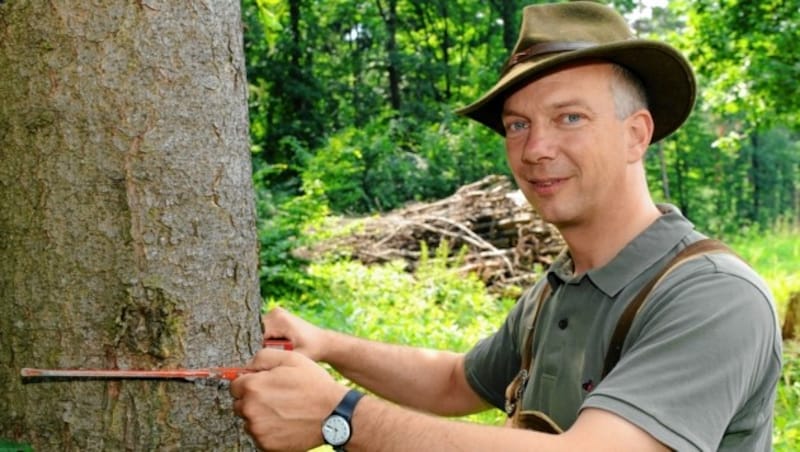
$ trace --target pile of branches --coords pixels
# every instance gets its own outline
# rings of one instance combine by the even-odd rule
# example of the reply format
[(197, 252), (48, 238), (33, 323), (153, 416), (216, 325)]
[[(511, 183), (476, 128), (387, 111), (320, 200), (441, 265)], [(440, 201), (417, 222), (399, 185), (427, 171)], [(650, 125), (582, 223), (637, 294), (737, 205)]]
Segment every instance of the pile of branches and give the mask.
[(551, 225), (543, 221), (505, 176), (494, 175), (462, 187), (451, 196), (434, 202), (413, 204), (378, 217), (346, 220), (343, 226), (352, 232), (320, 243), (302, 253), (306, 259), (329, 252), (344, 253), (366, 264), (373, 264), (402, 259), (407, 262), (409, 270), (413, 271), (426, 247), (432, 255), (445, 241), (449, 250), (448, 257), (459, 265), (459, 271), (476, 273), (492, 289), (503, 289), (509, 286), (526, 286), (537, 279), (537, 266), (546, 268), (563, 249), (565, 245), (558, 231)]

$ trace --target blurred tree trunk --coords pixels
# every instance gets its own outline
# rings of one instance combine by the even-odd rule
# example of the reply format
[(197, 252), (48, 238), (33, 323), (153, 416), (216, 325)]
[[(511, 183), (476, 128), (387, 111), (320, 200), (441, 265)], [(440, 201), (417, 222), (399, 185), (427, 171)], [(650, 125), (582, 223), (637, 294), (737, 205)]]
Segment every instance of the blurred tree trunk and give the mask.
[(511, 52), (516, 44), (517, 39), (517, 35), (519, 31), (519, 20), (515, 20), (517, 15), (521, 15), (520, 11), (524, 5), (520, 5), (516, 0), (491, 0), (489, 3), (493, 9), (497, 12), (502, 23), (502, 36), (503, 44), (507, 52)]
[(397, 44), (397, 28), (398, 24), (397, 11), (397, 0), (388, 0), (388, 4), (386, 8), (383, 7), (381, 0), (377, 0), (377, 4), (378, 10), (386, 26), (387, 34), (385, 46), (387, 58), (387, 63), (386, 68), (388, 76), (389, 91), (390, 97), (389, 97), (391, 108), (396, 111), (400, 110), (402, 103), (400, 86), (401, 82), (401, 74), (399, 61), (400, 57)]
[(663, 142), (656, 144), (657, 153), (657, 157), (659, 162), (659, 166), (661, 179), (661, 186), (665, 202), (671, 202), (670, 190), (669, 183), (669, 176), (667, 170), (667, 165)]
[(782, 328), (782, 337), (784, 341), (800, 339), (800, 291), (796, 292), (790, 292), (788, 301), (786, 307)]
[(248, 141), (248, 123), (239, 1), (179, 2), (157, 0), (89, 2), (36, 0), (25, 2), (0, 2), (0, 315), (0, 437), (32, 444), (36, 450), (237, 450), (253, 448), (231, 411), (227, 391), (221, 387), (158, 381), (92, 381), (22, 382), (19, 373), (21, 367), (150, 368), (201, 367), (242, 364), (259, 345), (257, 246)]

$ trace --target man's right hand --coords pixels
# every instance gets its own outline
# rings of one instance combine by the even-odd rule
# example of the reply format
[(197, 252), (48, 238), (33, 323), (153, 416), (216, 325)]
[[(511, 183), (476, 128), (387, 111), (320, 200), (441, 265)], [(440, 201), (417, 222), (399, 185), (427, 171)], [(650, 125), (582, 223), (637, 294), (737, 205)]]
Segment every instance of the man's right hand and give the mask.
[(319, 361), (324, 358), (325, 350), (324, 330), (296, 316), (281, 308), (274, 308), (266, 314), (262, 316), (262, 320), (264, 328), (264, 339), (271, 339), (280, 338), (289, 340), (292, 344), (293, 350), (302, 354), (315, 361)]
[(349, 335), (318, 327), (280, 308), (275, 308), (263, 316), (265, 331), (264, 339), (283, 338), (291, 341), (294, 350), (314, 361), (327, 363), (348, 379), (379, 396), (398, 404), (445, 416), (457, 416), (473, 413), (487, 408), (486, 404), (468, 384), (464, 371), (464, 354), (400, 345), (388, 344)]

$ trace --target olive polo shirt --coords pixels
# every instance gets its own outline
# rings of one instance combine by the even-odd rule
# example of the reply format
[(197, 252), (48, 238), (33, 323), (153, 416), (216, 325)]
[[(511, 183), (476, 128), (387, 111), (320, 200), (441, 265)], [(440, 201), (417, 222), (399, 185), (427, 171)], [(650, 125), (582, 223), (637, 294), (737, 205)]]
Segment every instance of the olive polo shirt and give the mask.
[(550, 284), (552, 292), (541, 311), (532, 345), (531, 377), (522, 397), (522, 409), (543, 411), (565, 430), (572, 425), (583, 407), (601, 408), (628, 419), (674, 450), (771, 450), (772, 409), (781, 365), (781, 341), (773, 299), (766, 285), (744, 262), (727, 253), (713, 253), (685, 262), (673, 271), (653, 290), (633, 322), (623, 346), (621, 359), (613, 370), (600, 382), (604, 358), (614, 329), (623, 310), (644, 285), (685, 246), (704, 237), (672, 206), (660, 205), (663, 215), (618, 253), (608, 264), (581, 275), (572, 275), (572, 262), (567, 253), (558, 258), (544, 278), (520, 298), (498, 331), (478, 343), (466, 356), (465, 369), (469, 385), (490, 404), (503, 410), (505, 389), (520, 369), (522, 349), (543, 284)]

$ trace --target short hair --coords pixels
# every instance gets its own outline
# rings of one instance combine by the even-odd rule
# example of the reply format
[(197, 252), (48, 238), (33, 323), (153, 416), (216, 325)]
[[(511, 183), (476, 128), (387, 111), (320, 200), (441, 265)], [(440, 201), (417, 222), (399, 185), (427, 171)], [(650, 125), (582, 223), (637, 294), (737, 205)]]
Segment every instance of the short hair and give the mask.
[(611, 89), (615, 107), (615, 112), (618, 119), (624, 119), (640, 109), (648, 109), (647, 93), (641, 80), (631, 71), (625, 67), (618, 64), (612, 64), (612, 68)]

